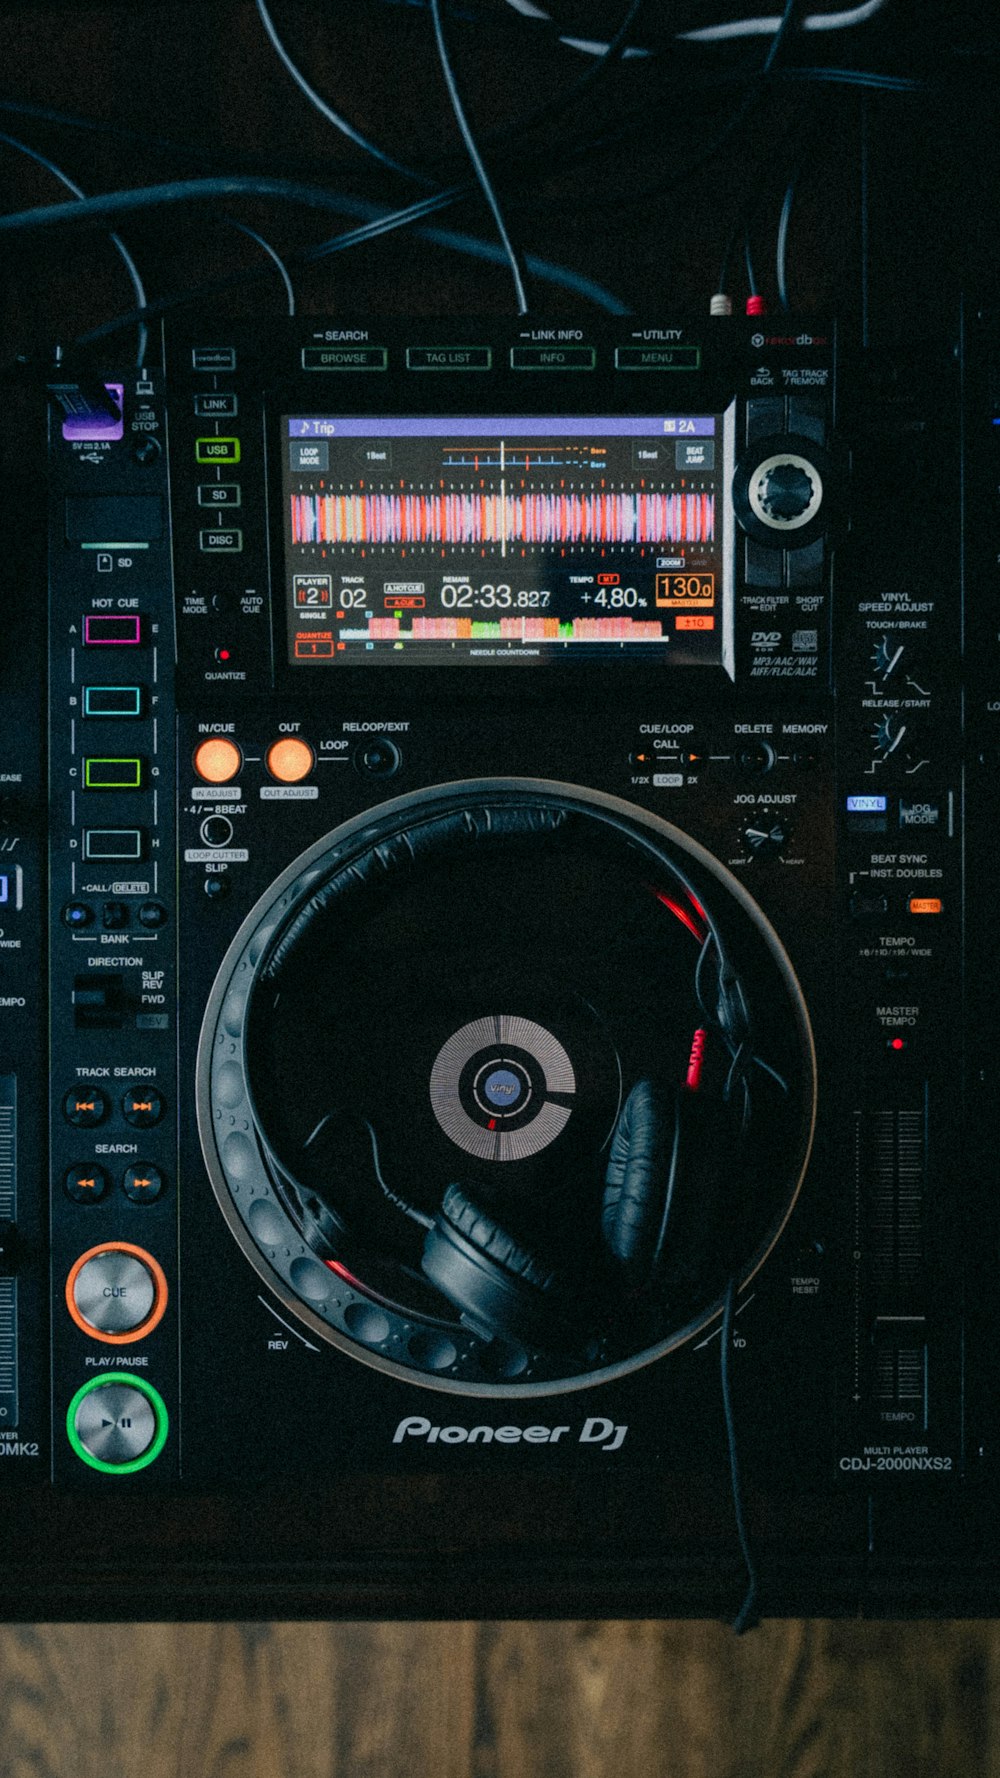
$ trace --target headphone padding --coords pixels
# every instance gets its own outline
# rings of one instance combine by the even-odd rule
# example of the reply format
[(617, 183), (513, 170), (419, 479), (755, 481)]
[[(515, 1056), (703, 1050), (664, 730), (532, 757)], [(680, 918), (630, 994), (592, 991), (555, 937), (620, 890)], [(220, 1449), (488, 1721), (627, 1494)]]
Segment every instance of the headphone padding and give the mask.
[(649, 1079), (640, 1079), (630, 1092), (620, 1114), (612, 1138), (606, 1171), (601, 1230), (610, 1253), (632, 1271), (648, 1274), (654, 1264), (671, 1205), (676, 1172), (679, 1121), (677, 1101), (662, 1094)]
[(540, 1291), (548, 1291), (555, 1281), (556, 1274), (553, 1268), (539, 1261), (534, 1254), (505, 1230), (456, 1184), (450, 1184), (442, 1201), (441, 1213), (465, 1239), (499, 1267)]

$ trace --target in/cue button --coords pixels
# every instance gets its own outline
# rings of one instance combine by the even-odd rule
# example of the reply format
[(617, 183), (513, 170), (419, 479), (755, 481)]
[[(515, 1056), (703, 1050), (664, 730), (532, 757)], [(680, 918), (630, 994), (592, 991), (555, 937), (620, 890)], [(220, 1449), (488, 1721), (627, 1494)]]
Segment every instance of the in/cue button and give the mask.
[(204, 782), (215, 784), (224, 784), (232, 781), (239, 774), (241, 763), (241, 753), (237, 745), (224, 737), (214, 736), (201, 742), (196, 749), (193, 758), (194, 771)]
[(157, 1325), (165, 1310), (168, 1292), (165, 1275), (156, 1260), (145, 1250), (129, 1243), (115, 1242), (90, 1249), (79, 1258), (71, 1270), (66, 1285), (66, 1300), (70, 1315), (83, 1332), (107, 1343), (127, 1344), (144, 1337)]

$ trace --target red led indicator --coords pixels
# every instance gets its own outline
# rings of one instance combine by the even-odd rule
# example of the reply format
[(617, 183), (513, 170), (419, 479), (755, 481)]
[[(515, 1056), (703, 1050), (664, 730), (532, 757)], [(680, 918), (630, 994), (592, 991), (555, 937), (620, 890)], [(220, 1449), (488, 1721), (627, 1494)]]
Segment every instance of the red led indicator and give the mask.
[(902, 1051), (905, 1047), (905, 1039), (898, 1036), (890, 1040), (889, 1046), (892, 1050), (897, 1052)]
[(219, 648), (217, 651), (216, 658), (221, 662), (228, 661), (231, 657), (230, 651), (225, 648)]

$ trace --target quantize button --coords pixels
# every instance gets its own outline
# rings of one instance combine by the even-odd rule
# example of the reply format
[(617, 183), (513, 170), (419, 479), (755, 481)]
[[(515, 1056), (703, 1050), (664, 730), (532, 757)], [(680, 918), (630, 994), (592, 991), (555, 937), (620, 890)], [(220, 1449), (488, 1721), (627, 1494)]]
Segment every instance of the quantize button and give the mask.
[(73, 1397), (67, 1415), (67, 1432), (71, 1445), (83, 1462), (104, 1473), (131, 1473), (148, 1466), (161, 1453), (167, 1437), (169, 1423), (166, 1407), (158, 1392), (143, 1379), (126, 1374), (111, 1373), (84, 1385)]
[(66, 1304), (73, 1319), (85, 1334), (107, 1343), (128, 1345), (148, 1335), (164, 1314), (168, 1294), (166, 1278), (158, 1262), (145, 1250), (126, 1242), (105, 1243), (84, 1253), (71, 1269), (66, 1286)]

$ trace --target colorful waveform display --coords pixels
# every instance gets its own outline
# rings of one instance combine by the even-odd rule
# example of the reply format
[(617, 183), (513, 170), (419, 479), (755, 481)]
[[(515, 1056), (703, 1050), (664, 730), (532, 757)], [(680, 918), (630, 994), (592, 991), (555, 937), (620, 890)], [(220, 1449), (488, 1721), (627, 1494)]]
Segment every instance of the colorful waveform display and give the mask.
[(413, 617), (411, 630), (404, 630), (399, 617), (371, 617), (366, 628), (340, 631), (342, 641), (436, 641), (497, 640), (520, 643), (534, 641), (561, 642), (658, 642), (663, 640), (663, 627), (659, 620), (634, 619), (624, 614), (610, 617), (563, 619), (533, 616), (480, 620), (464, 617)]
[(715, 505), (713, 493), (693, 491), (597, 490), (591, 492), (559, 491), (511, 493), (467, 492), (420, 493), (416, 492), (294, 493), (290, 496), (293, 544), (395, 545), (466, 545), (471, 544), (569, 546), (600, 544), (708, 543), (714, 541)]

